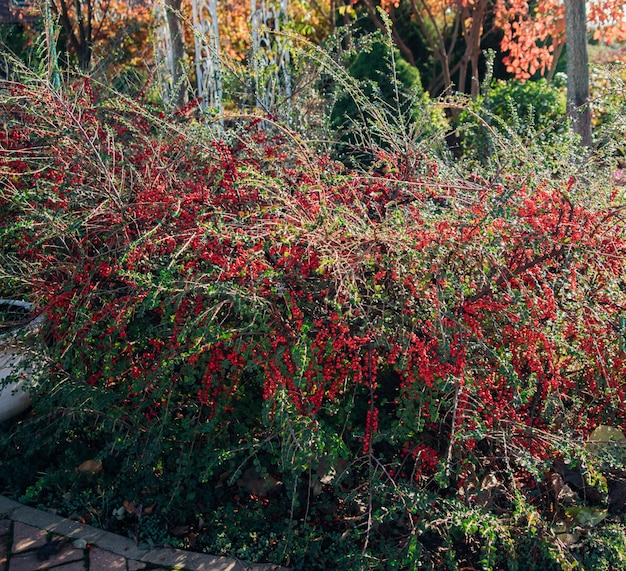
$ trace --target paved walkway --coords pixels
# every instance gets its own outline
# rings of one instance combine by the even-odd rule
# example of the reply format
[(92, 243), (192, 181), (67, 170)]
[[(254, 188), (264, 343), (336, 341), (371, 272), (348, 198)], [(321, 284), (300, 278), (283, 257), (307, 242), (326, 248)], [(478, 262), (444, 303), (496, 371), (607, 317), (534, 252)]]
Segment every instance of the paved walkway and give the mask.
[(156, 571), (288, 571), (275, 565), (248, 565), (238, 560), (164, 548), (141, 550), (130, 539), (48, 513), (25, 506), (0, 495), (0, 571)]

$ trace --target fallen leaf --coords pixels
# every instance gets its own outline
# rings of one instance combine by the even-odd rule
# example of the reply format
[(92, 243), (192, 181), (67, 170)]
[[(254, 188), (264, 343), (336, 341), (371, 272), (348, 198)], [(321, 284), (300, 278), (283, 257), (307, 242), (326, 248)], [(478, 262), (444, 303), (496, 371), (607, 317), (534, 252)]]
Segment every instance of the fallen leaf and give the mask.
[(557, 537), (564, 545), (569, 546), (573, 546), (578, 542), (580, 538), (580, 534), (576, 533), (563, 532), (561, 533), (557, 533)]
[(348, 462), (341, 457), (337, 458), (335, 464), (331, 463), (328, 457), (324, 456), (319, 462), (316, 469), (316, 474), (322, 484), (331, 484), (338, 474), (343, 474), (348, 467)]
[(126, 500), (124, 500), (122, 504), (127, 513), (131, 514), (135, 513), (136, 509), (136, 506), (134, 502)]
[(488, 472), (483, 478), (480, 484), (480, 488), (477, 492), (474, 501), (474, 505), (486, 507), (492, 505), (496, 493), (501, 486), (501, 483), (493, 472)]
[(91, 459), (87, 460), (80, 464), (76, 470), (77, 473), (87, 473), (94, 474), (99, 473), (102, 469), (102, 462)]
[(261, 478), (255, 469), (248, 469), (243, 474), (241, 478), (237, 480), (237, 485), (249, 494), (262, 497), (265, 497), (281, 487), (283, 483), (270, 475)]
[(601, 442), (618, 442), (626, 444), (626, 437), (620, 429), (610, 426), (604, 425), (600, 425), (591, 433), (588, 439), (588, 443)]
[(181, 537), (189, 533), (191, 529), (191, 526), (187, 525), (180, 525), (182, 526), (177, 526), (169, 530), (171, 534), (175, 537)]
[(604, 425), (600, 425), (591, 433), (585, 446), (590, 453), (599, 459), (607, 460), (607, 456), (619, 459), (624, 459), (626, 452), (626, 437), (620, 429), (610, 426)]
[(152, 515), (154, 511), (156, 506), (156, 502), (153, 503), (153, 504), (144, 508), (143, 509), (142, 514), (145, 515)]

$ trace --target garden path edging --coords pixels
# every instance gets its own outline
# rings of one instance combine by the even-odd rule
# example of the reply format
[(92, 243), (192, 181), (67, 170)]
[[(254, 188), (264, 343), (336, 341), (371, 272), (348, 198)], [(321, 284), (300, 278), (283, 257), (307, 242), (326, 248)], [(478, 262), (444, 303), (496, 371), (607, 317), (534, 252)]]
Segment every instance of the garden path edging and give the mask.
[(121, 556), (128, 559), (161, 566), (191, 571), (289, 571), (285, 568), (271, 564), (248, 564), (235, 559), (192, 552), (171, 548), (139, 549), (132, 540), (106, 531), (21, 504), (0, 494), (0, 519), (5, 518), (72, 539), (82, 539), (88, 544)]

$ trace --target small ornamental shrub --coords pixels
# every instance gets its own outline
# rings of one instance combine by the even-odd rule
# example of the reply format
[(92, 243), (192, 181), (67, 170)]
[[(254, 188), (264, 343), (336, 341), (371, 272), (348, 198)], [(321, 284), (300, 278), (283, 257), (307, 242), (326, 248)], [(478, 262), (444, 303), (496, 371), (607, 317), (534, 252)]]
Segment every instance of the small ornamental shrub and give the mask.
[[(599, 169), (592, 180), (572, 152), (555, 171), (533, 162), (501, 162), (498, 173), (465, 174), (408, 145), (403, 154), (377, 149), (372, 171), (356, 174), (270, 120), (233, 123), (224, 134), (206, 124), (168, 117), (80, 80), (69, 90), (55, 90), (36, 78), (0, 85), (0, 153), (1, 269), (12, 291), (34, 302), (45, 317), (50, 372), (35, 398), (34, 411), (16, 421), (1, 435), (3, 491), (35, 505), (53, 505), (63, 514), (134, 537), (139, 544), (170, 544), (304, 569), (458, 569), (568, 569), (599, 546), (613, 562), (623, 555), (623, 545), (614, 534), (624, 508), (612, 495), (611, 514), (603, 524), (580, 509), (607, 510), (608, 479), (582, 444), (599, 424), (625, 429), (624, 391), (626, 378), (623, 195)], [(556, 522), (582, 537), (583, 543), (561, 541)], [(564, 495), (566, 482), (578, 489)]]
[(590, 84), (593, 107), (592, 121), (594, 126), (595, 137), (601, 147), (613, 147), (613, 153), (621, 158), (623, 167), (626, 154), (626, 128), (623, 119), (626, 112), (626, 62), (617, 58), (617, 61), (603, 65), (595, 65), (590, 68), (591, 77)]
[(463, 154), (483, 161), (498, 153), (498, 145), (512, 142), (540, 144), (549, 155), (551, 147), (560, 147), (560, 138), (568, 128), (568, 123), (565, 118), (566, 106), (565, 88), (557, 82), (553, 85), (544, 79), (535, 81), (501, 80), (493, 83), (485, 95), (478, 97), (460, 117), (459, 131), (462, 138)]
[(390, 39), (378, 33), (356, 40), (354, 48), (342, 57), (346, 60), (346, 69), (350, 79), (347, 86), (345, 79), (336, 82), (335, 89), (336, 93), (330, 113), (329, 123), (338, 140), (334, 150), (334, 157), (351, 167), (370, 166), (376, 159), (372, 150), (377, 148), (396, 149), (408, 138), (414, 147), (420, 142), (431, 144), (438, 140), (438, 134), (445, 126), (445, 120), (442, 112), (429, 104), (429, 97), (423, 88), (419, 72), (416, 67), (410, 65), (393, 45)]

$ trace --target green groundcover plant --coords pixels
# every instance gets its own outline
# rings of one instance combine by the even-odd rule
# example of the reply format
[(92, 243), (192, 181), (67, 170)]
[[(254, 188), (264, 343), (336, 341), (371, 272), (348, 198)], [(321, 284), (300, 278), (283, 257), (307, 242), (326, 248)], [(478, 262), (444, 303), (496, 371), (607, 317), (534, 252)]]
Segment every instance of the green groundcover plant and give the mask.
[[(302, 569), (619, 569), (624, 563), (621, 430), (625, 428), (624, 391), (626, 377), (623, 189), (611, 179), (610, 159), (598, 164), (571, 145), (558, 164), (544, 165), (531, 149), (510, 148), (491, 172), (473, 173), (406, 144), (401, 152), (377, 149), (370, 170), (355, 173), (269, 118), (233, 121), (225, 131), (197, 120), (168, 116), (80, 80), (58, 90), (35, 76), (0, 85), (0, 182), (2, 295), (28, 297), (45, 317), (46, 375), (33, 390), (34, 410), (2, 427), (0, 481), (6, 494), (133, 537), (140, 545), (169, 544)], [(608, 455), (584, 445), (592, 431), (609, 425), (616, 440)]]

